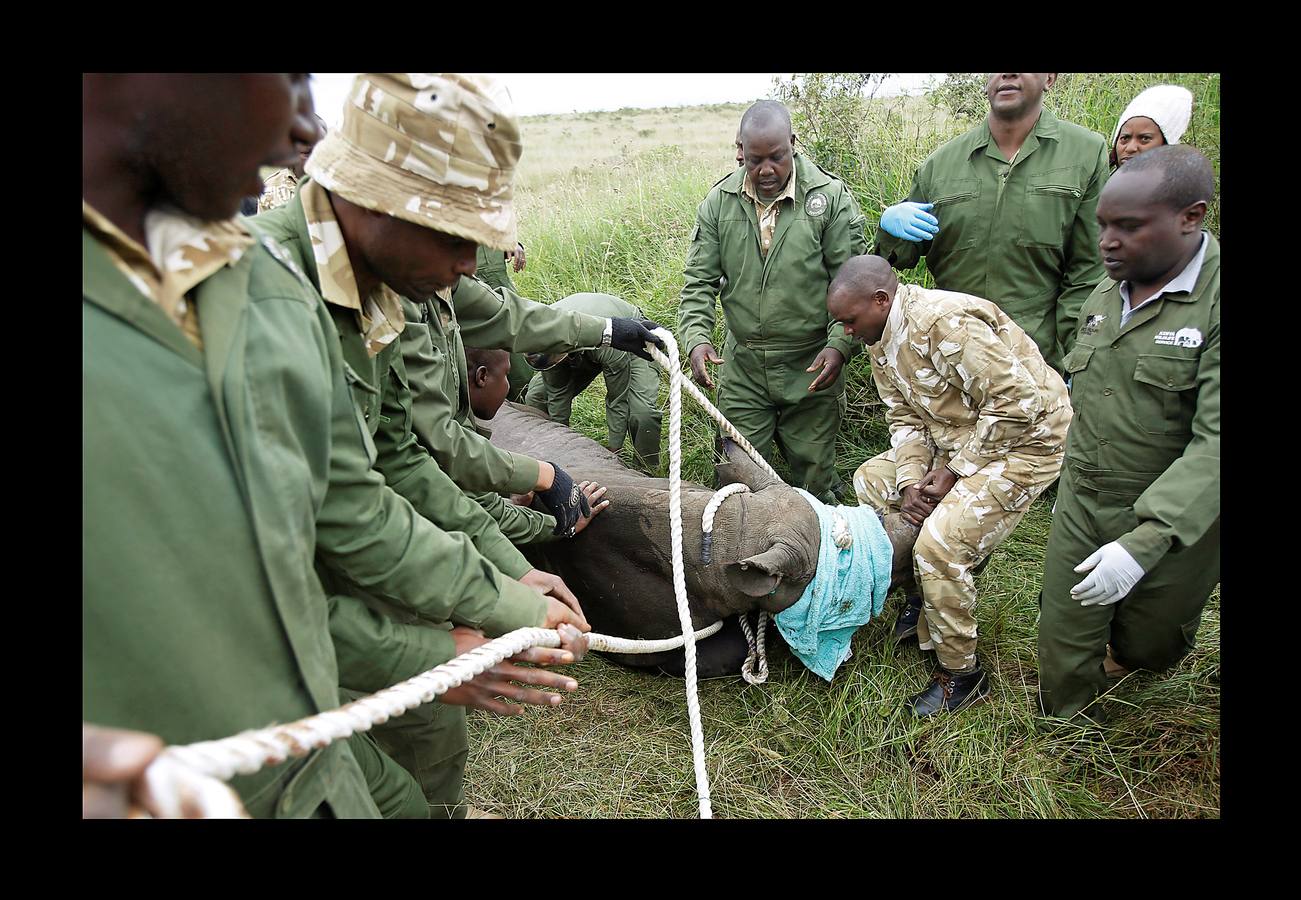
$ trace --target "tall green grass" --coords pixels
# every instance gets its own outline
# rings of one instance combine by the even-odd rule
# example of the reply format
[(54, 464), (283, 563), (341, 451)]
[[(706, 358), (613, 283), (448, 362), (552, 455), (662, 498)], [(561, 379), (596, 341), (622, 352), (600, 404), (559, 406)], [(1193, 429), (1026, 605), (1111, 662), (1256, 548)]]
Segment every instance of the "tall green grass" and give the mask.
[[(899, 598), (854, 636), (852, 657), (829, 684), (810, 673), (779, 644), (770, 648), (770, 681), (755, 688), (734, 677), (701, 683), (700, 695), (715, 816), (756, 818), (959, 817), (1219, 817), (1219, 589), (1204, 613), (1197, 649), (1166, 675), (1129, 674), (1104, 697), (1110, 723), (1100, 732), (1050, 724), (1037, 717), (1036, 602), (1050, 521), (1051, 494), (1038, 500), (977, 580), (981, 656), (993, 679), (991, 701), (957, 715), (915, 721), (905, 710), (906, 699), (927, 685), (934, 662), (912, 647), (894, 650), (887, 639)], [(558, 709), (532, 709), (512, 720), (473, 712), (466, 788), (471, 803), (511, 817), (692, 817), (697, 811), (682, 681), (634, 673), (592, 656), (571, 669), (581, 688)], [(697, 206), (713, 183), (733, 169), (730, 133), (723, 133), (715, 156), (670, 144), (576, 169), (521, 196), (522, 235), (529, 249), (528, 268), (514, 277), (521, 294), (547, 303), (578, 291), (608, 291), (638, 304), (647, 315), (675, 329), (682, 270)], [(960, 116), (918, 98), (878, 102), (862, 114), (873, 136), (847, 176), (873, 227), (880, 208), (905, 196), (915, 166), (942, 140), (966, 127)], [(1140, 87), (1164, 81), (1198, 84), (1196, 113), (1189, 140), (1218, 162), (1218, 76), (1064, 76), (1053, 96), (1061, 115), (1109, 134), (1115, 117)], [(888, 447), (888, 430), (864, 354), (848, 365), (845, 414), (837, 443), (837, 468), (847, 486), (857, 464)], [(684, 477), (711, 484), (713, 425), (690, 400), (684, 400)], [(597, 439), (604, 438), (603, 385), (599, 379), (574, 405), (573, 427)]]

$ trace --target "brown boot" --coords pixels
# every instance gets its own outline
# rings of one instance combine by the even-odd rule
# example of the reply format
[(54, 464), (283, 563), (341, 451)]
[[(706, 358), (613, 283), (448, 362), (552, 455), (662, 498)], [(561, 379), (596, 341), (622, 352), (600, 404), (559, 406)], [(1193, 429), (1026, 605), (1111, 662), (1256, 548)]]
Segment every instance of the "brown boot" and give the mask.
[(468, 806), (466, 819), (501, 819), (505, 817), (483, 810), (479, 809), (473, 806)]

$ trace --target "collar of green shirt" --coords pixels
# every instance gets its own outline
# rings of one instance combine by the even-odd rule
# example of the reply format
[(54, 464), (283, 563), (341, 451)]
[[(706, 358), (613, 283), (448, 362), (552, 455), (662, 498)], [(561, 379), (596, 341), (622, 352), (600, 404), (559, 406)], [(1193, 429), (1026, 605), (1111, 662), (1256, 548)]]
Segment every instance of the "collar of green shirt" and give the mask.
[[(1203, 264), (1209, 242), (1209, 233), (1203, 230), (1199, 250), (1189, 263), (1179, 274), (1137, 307), (1130, 307), (1130, 284), (1127, 280), (1120, 282), (1118, 289), (1122, 302), (1122, 325), (1136, 311), (1164, 295), (1173, 300), (1191, 301)], [(1175, 296), (1175, 294), (1185, 294), (1185, 296)]]
[(319, 294), (329, 303), (358, 311), (368, 351), (372, 356), (395, 339), (406, 325), (400, 298), (390, 287), (381, 284), (363, 304), (341, 230), (325, 189), (310, 178), (304, 180), (298, 192), (317, 270)]
[[(795, 203), (800, 203), (804, 194), (813, 189), (831, 183), (831, 177), (820, 168), (799, 153), (795, 152), (793, 174), (787, 186), (793, 186)], [(738, 168), (719, 182), (717, 186), (720, 191), (741, 197), (743, 184), (748, 173), (745, 167)]]
[[(1040, 140), (1057, 140), (1059, 136), (1059, 119), (1045, 106), (1038, 120), (1026, 138), (1012, 163), (1023, 160), (1036, 149)], [(1007, 163), (993, 138), (987, 117), (979, 126), (954, 140), (964, 142), (968, 157), (979, 150), (984, 149), (986, 154), (997, 161)]]

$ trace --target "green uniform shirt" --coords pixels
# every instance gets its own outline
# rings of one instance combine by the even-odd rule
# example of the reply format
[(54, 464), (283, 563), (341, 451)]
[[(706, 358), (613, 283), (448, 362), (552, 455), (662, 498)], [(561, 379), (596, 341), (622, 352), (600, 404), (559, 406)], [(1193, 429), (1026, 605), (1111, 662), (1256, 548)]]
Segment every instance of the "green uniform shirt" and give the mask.
[(1117, 283), (1109, 279), (1099, 284), (1083, 305), (1076, 344), (1065, 361), (1075, 413), (1067, 441), (1066, 465), (1139, 476), (1151, 481), (1133, 507), (1140, 525), (1118, 541), (1149, 573), (1173, 545), (1192, 546), (1220, 517), (1220, 404), (1219, 243), (1208, 234), (1204, 259), (1194, 291), (1165, 294), (1137, 309), (1121, 328), (1122, 302)]
[(940, 230), (932, 241), (911, 242), (877, 231), (875, 251), (900, 270), (912, 269), (924, 255), (937, 288), (977, 296), (994, 302), (1034, 340), (1045, 360), (1060, 370), (1060, 357), (1072, 347), (1080, 305), (1104, 276), (1098, 246), (1096, 203), (1109, 172), (1106, 143), (1103, 136), (1058, 118), (1046, 107), (1011, 164), (1006, 160), (993, 139), (987, 121), (936, 149), (916, 172), (908, 200), (933, 203)]
[[(355, 310), (326, 303), (338, 332), (345, 376), (352, 391), (369, 457), (390, 488), (405, 498), (419, 514), (446, 532), (464, 532), (484, 558), (510, 579), (518, 578), (532, 568), (483, 508), (458, 488), (411, 433), (411, 396), (396, 339), (373, 357), (368, 355)], [(455, 655), (454, 642), (447, 630), (396, 623), (345, 592), (330, 596), (330, 626), (339, 662), (340, 684), (353, 690), (374, 692), (447, 661)], [(319, 291), (319, 274), (300, 196), (296, 194), (285, 206), (257, 217), (249, 223), (277, 241)], [(534, 624), (534, 611), (530, 605), (518, 610), (525, 618), (502, 620), (504, 630)], [(327, 571), (322, 573), (324, 584), (341, 592), (350, 589), (350, 579)]]
[(604, 320), (535, 303), (505, 289), (493, 290), (474, 278), (461, 278), (451, 298), (435, 296), (416, 303), (403, 298), (407, 322), (399, 340), (413, 398), (413, 432), (452, 479), (466, 491), (488, 491), (507, 494), (529, 492), (537, 482), (538, 460), (495, 447), (472, 427), (464, 346), (525, 352), (554, 352), (599, 346), (605, 325)]
[[(84, 721), (154, 733), (173, 745), (216, 739), (338, 707), (337, 666), (326, 620), (328, 608), (312, 567), (317, 517), (327, 492), (333, 427), (341, 415), (359, 442), (345, 386), (337, 380), (338, 349), (329, 322), (306, 286), (259, 243), (193, 290), (206, 349), (199, 351), (156, 304), (133, 287), (97, 241), (83, 229), (82, 620)], [(336, 817), (378, 816), (348, 744), (341, 741), (304, 758), (231, 780), (252, 816), (303, 817), (327, 800)]]
[[(716, 318), (715, 297), (720, 297), (727, 329), (737, 341), (755, 349), (836, 348), (848, 361), (860, 348), (845, 335), (843, 326), (830, 318), (826, 306), (826, 290), (842, 264), (852, 256), (865, 253), (864, 218), (850, 192), (840, 180), (796, 153), (792, 177), (797, 180), (794, 205), (780, 213), (768, 254), (761, 254), (759, 227), (754, 205), (740, 193), (745, 170), (742, 166), (715, 184), (699, 207), (684, 272), (686, 281), (680, 301), (680, 335), (686, 355), (699, 344), (711, 343)], [(720, 277), (727, 278), (719, 292)]]
[[(574, 383), (589, 384), (596, 373), (601, 374), (605, 382), (606, 395), (607, 447), (622, 447), (626, 439), (630, 419), (631, 388), (634, 370), (643, 376), (649, 371), (651, 383), (658, 385), (658, 366), (628, 353), (610, 348), (597, 348), (573, 353), (559, 365), (539, 374), (544, 391), (540, 407), (554, 420), (569, 425), (573, 401), (578, 392), (573, 389)], [(553, 304), (553, 308), (580, 312), (599, 317), (643, 317), (637, 306), (612, 295), (595, 293), (581, 293), (566, 297)]]

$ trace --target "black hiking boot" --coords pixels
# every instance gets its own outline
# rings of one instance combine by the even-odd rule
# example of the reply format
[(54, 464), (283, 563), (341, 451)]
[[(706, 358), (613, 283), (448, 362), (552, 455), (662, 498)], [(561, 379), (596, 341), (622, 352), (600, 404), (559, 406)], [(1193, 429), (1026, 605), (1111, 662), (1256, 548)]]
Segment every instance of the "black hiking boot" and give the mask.
[(988, 697), (990, 690), (988, 679), (984, 670), (978, 667), (970, 673), (957, 674), (940, 667), (934, 675), (930, 687), (910, 699), (911, 710), (919, 717), (926, 717), (943, 710), (954, 711), (978, 704)]
[(922, 597), (918, 595), (905, 597), (905, 604), (896, 621), (893, 631), (893, 641), (897, 643), (917, 635), (919, 621), (922, 611)]

